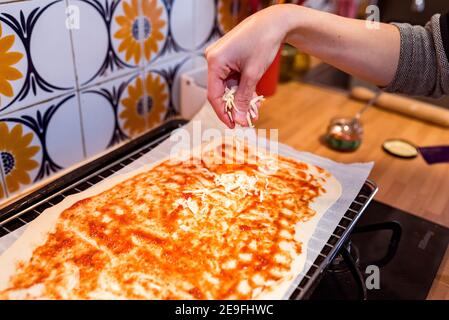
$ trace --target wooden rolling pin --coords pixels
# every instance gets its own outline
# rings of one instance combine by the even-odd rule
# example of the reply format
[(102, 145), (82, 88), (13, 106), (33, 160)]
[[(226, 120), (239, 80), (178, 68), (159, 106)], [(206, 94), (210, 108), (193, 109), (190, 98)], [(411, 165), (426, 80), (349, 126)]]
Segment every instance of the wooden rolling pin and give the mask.
[[(427, 103), (413, 99), (404, 97), (398, 95), (387, 93), (381, 93), (374, 105), (385, 110), (396, 112), (407, 116), (449, 128), (449, 110)], [(350, 95), (357, 100), (368, 101), (372, 99), (375, 95), (373, 91), (363, 87), (357, 86), (352, 89)]]

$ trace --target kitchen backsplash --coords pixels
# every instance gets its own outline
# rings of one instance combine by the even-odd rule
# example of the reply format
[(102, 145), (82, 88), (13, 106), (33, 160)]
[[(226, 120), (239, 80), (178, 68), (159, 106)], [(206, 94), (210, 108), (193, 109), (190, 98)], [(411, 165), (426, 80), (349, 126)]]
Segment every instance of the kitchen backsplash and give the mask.
[(177, 114), (179, 107), (179, 78), (182, 73), (205, 64), (204, 47), (233, 25), (232, 0), (31, 0), (0, 4), (0, 202), (29, 188), (35, 183), (41, 182), (61, 170), (93, 156), (150, 129)]

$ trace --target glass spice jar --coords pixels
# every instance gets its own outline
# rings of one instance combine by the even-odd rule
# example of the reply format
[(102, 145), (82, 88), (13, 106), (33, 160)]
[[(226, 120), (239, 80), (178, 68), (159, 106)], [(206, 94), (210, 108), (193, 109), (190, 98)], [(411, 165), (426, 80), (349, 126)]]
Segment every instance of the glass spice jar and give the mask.
[(327, 133), (325, 139), (327, 144), (333, 149), (340, 151), (352, 151), (357, 149), (360, 145), (362, 141), (363, 133), (363, 129), (361, 124), (359, 120), (355, 118), (340, 118), (333, 118), (330, 123), (328, 127)]

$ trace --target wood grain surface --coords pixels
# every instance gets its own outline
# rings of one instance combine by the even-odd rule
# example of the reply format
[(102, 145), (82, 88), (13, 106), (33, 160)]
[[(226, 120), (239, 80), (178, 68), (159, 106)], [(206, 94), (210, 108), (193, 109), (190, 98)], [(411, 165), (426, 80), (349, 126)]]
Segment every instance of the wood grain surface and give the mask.
[(277, 93), (264, 102), (259, 120), (255, 126), (259, 128), (275, 128), (279, 130), (279, 141), (297, 149), (311, 152), (343, 163), (373, 161), (375, 165), (370, 178), (378, 184), (379, 191), (375, 198), (382, 202), (449, 227), (449, 164), (427, 165), (421, 156), (411, 160), (406, 160), (393, 157), (383, 151), (382, 144), (386, 139), (399, 138), (407, 140), (419, 146), (428, 146), (445, 144), (449, 145), (449, 130), (373, 107), (365, 112), (362, 118), (364, 129), (364, 138), (361, 147), (356, 151), (347, 153), (331, 150), (321, 141), (321, 137), (325, 132), (331, 118), (338, 116), (350, 116), (355, 114), (364, 104), (348, 98), (345, 93), (301, 83), (287, 83), (279, 86)]

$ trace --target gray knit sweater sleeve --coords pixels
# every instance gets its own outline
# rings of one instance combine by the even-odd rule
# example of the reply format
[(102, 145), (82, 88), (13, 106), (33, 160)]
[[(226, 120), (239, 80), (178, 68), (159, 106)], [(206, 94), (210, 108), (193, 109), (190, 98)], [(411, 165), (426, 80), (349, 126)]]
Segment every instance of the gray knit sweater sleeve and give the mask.
[(449, 95), (449, 67), (448, 58), (446, 55), (445, 46), (443, 39), (447, 30), (443, 30), (444, 35), (442, 35), (440, 14), (433, 16), (431, 20), (425, 27), (405, 24), (392, 23), (399, 29), (401, 41), (399, 64), (394, 79), (384, 90), (388, 92), (396, 92), (411, 95), (419, 95), (424, 96), (439, 97), (443, 95)]

